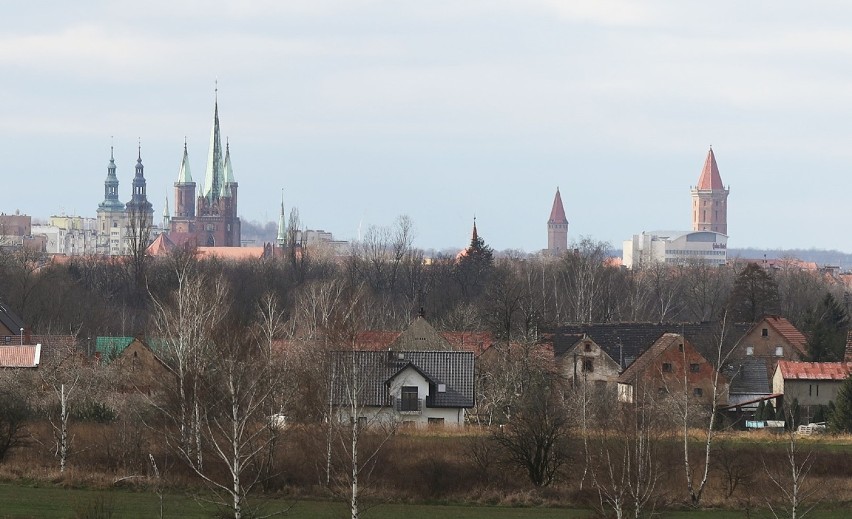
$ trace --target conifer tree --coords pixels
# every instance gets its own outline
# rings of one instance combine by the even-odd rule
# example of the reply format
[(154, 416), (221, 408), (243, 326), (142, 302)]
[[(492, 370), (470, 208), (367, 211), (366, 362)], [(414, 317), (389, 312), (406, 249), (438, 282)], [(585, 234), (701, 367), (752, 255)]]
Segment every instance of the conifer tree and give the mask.
[(838, 392), (836, 401), (834, 401), (834, 408), (830, 415), (829, 422), (832, 430), (836, 432), (852, 432), (852, 377), (848, 377), (841, 386)]
[(816, 362), (830, 362), (843, 360), (845, 349), (847, 331), (849, 326), (849, 316), (841, 304), (835, 299), (831, 293), (827, 293), (817, 306), (808, 313), (803, 327), (808, 336), (808, 351), (810, 360)]
[(749, 263), (739, 274), (736, 279), (728, 303), (731, 314), (736, 322), (756, 322), (762, 315), (777, 311), (779, 300), (779, 292), (777, 283), (772, 276), (756, 263)]

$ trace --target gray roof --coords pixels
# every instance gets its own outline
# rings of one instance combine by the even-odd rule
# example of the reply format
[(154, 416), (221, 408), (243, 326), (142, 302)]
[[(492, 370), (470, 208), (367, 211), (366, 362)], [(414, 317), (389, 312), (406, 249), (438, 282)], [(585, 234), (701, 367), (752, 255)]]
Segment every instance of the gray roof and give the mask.
[[(410, 367), (421, 373), (430, 383), (430, 394), (425, 403), (427, 407), (458, 407), (469, 408), (474, 406), (474, 356), (472, 352), (464, 351), (389, 351), (342, 351), (334, 352), (334, 374), (332, 390), (332, 397), (335, 405), (347, 405), (346, 392), (353, 384), (359, 389), (359, 398), (363, 406), (389, 406), (391, 401), (388, 389), (393, 378), (406, 368)], [(446, 385), (446, 391), (438, 392), (438, 384)]]
[(20, 335), (20, 329), (25, 327), (23, 320), (10, 309), (4, 303), (0, 302), (0, 322), (8, 329), (9, 329), (12, 335)]
[[(626, 368), (665, 333), (680, 333), (712, 364), (717, 358), (716, 347), (719, 343), (719, 338), (721, 327), (718, 322), (704, 322), (702, 323), (616, 323), (563, 325), (552, 330), (552, 341), (555, 357), (563, 355), (585, 334), (603, 349), (615, 362), (620, 364), (622, 369)], [(728, 324), (724, 337), (723, 355), (731, 350), (751, 325), (739, 324)]]
[(768, 394), (772, 393), (771, 381), (769, 379), (767, 372), (767, 359), (755, 358), (748, 358), (733, 365), (724, 371), (731, 381), (729, 389), (729, 394)]

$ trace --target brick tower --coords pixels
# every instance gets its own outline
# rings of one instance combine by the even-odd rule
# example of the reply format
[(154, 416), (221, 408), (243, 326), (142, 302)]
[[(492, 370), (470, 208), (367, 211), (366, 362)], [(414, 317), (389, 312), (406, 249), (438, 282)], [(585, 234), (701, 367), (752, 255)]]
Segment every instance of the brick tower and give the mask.
[(557, 188), (551, 211), (550, 217), (547, 223), (548, 233), (548, 243), (547, 250), (552, 254), (556, 255), (564, 253), (567, 249), (568, 245), (567, 237), (568, 233), (568, 221), (566, 217), (559, 189)]
[(692, 202), (692, 231), (712, 231), (727, 235), (727, 201), (729, 190), (724, 187), (720, 175), (713, 150), (711, 145), (697, 185), (691, 188)]

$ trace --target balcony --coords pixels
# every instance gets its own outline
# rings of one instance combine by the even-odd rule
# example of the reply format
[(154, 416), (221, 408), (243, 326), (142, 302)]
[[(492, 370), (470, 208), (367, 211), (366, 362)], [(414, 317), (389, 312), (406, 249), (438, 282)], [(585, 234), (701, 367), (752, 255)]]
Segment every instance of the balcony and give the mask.
[(423, 399), (416, 399), (408, 398), (410, 399), (395, 398), (393, 404), (394, 410), (400, 414), (409, 415), (415, 415), (422, 414), (423, 404)]

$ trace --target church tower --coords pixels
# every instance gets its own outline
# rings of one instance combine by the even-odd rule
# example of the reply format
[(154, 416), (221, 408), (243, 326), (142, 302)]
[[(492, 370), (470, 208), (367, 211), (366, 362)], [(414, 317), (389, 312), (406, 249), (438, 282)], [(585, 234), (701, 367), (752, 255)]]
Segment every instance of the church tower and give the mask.
[(282, 189), (282, 196), (280, 212), (278, 224), (277, 235), (276, 241), (279, 248), (285, 248), (288, 244), (288, 240), (286, 222), (284, 202), (284, 195)]
[[(174, 217), (179, 220), (184, 219), (192, 219), (195, 215), (195, 195), (196, 185), (192, 178), (189, 163), (187, 145), (185, 140), (183, 155), (179, 171), (178, 178), (174, 185), (175, 191), (175, 208)], [(188, 232), (190, 229), (186, 229), (182, 232)]]
[(547, 223), (548, 233), (548, 242), (547, 251), (551, 254), (556, 255), (561, 254), (567, 251), (568, 245), (567, 237), (568, 233), (568, 221), (566, 217), (559, 188), (557, 187), (549, 219)]
[(711, 145), (697, 185), (691, 188), (692, 204), (692, 231), (712, 231), (727, 235), (727, 201), (729, 190), (724, 187), (720, 175), (713, 150)]
[[(119, 245), (124, 226), (125, 204), (120, 201), (118, 192), (119, 186), (119, 181), (116, 174), (116, 166), (114, 158), (114, 150), (111, 145), (110, 159), (108, 166), (108, 173), (104, 184), (105, 198), (99, 205), (97, 211), (97, 223), (98, 227), (96, 248), (99, 254), (111, 255), (121, 253)], [(112, 241), (110, 237), (112, 233), (114, 235)]]
[(135, 175), (132, 184), (133, 188), (131, 200), (126, 205), (126, 212), (128, 220), (128, 225), (139, 230), (141, 232), (147, 228), (148, 233), (153, 225), (153, 210), (151, 202), (148, 201), (146, 190), (146, 180), (144, 176), (144, 168), (141, 157), (141, 143), (138, 149), (138, 156), (135, 168)]

